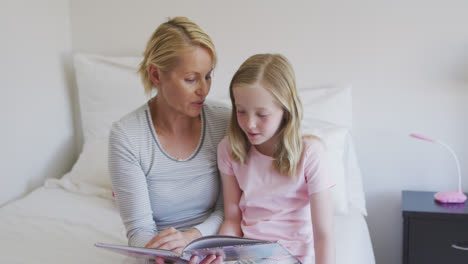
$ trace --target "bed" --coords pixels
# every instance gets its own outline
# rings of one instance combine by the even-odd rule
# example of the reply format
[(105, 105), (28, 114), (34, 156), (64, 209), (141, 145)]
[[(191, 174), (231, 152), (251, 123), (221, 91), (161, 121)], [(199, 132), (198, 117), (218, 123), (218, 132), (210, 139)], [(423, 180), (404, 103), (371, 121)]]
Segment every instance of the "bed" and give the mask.
[[(127, 244), (124, 227), (122, 223), (112, 195), (107, 167), (107, 136), (112, 122), (145, 102), (148, 98), (143, 92), (136, 70), (140, 57), (106, 57), (97, 55), (79, 54), (74, 56), (74, 62), (80, 105), (84, 143), (80, 156), (70, 172), (59, 179), (48, 179), (44, 185), (23, 198), (8, 204), (0, 208), (0, 233), (3, 237), (0, 241), (0, 263), (135, 263), (134, 259), (93, 247), (95, 242), (100, 242), (119, 244)], [(334, 180), (337, 185), (332, 189), (335, 208), (335, 230), (337, 254), (337, 264), (374, 264), (375, 260), (366, 220), (366, 209), (361, 175), (350, 132), (352, 127), (351, 104), (351, 87), (333, 85), (299, 89), (304, 106), (304, 127), (306, 132), (319, 135), (327, 145)], [(224, 102), (227, 98), (210, 98)]]

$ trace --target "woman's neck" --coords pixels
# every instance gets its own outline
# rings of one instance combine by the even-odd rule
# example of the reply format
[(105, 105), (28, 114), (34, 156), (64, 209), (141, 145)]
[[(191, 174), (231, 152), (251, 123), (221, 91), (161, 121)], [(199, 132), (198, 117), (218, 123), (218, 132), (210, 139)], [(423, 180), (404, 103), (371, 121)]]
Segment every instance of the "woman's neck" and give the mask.
[(159, 135), (160, 133), (176, 135), (189, 132), (200, 123), (200, 117), (191, 117), (175, 111), (163, 100), (159, 100), (156, 95), (149, 103), (153, 124)]

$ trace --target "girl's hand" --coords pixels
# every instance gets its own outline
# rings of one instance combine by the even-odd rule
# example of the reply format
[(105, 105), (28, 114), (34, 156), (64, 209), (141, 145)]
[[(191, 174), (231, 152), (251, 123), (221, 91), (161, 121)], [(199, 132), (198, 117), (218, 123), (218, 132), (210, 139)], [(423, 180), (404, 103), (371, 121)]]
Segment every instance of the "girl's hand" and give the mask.
[(193, 240), (197, 238), (201, 237), (201, 233), (197, 229), (193, 228), (184, 232), (179, 231), (172, 227), (169, 227), (161, 232), (148, 242), (145, 248), (153, 248), (160, 249), (169, 250), (181, 253), (184, 247)]
[[(223, 259), (221, 256), (209, 255), (198, 264), (219, 264), (223, 263)], [(188, 264), (197, 264), (198, 262), (198, 256), (193, 256)], [(164, 260), (161, 258), (156, 258), (156, 264), (164, 264)]]
[[(223, 263), (223, 259), (221, 256), (209, 255), (198, 264), (219, 264)], [(193, 256), (190, 261), (189, 264), (197, 264), (198, 260), (198, 258), (197, 256)]]

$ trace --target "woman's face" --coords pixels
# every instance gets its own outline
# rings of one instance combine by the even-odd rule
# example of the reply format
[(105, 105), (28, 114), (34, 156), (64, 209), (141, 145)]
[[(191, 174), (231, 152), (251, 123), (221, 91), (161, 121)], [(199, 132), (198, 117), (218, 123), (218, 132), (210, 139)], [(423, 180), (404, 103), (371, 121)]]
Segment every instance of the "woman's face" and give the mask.
[(206, 97), (210, 89), (212, 68), (213, 63), (211, 54), (208, 49), (196, 45), (192, 50), (179, 56), (176, 66), (170, 72), (160, 74), (160, 81), (158, 87), (158, 100), (163, 100), (167, 106), (171, 107), (175, 111), (181, 114), (193, 117), (199, 116)]

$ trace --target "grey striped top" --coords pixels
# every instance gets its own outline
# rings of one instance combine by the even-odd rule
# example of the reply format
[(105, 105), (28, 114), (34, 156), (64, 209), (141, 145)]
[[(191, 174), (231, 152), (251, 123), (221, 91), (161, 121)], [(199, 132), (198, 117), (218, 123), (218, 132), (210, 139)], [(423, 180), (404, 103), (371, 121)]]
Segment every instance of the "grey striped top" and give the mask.
[(191, 157), (182, 161), (176, 160), (165, 153), (158, 142), (147, 103), (113, 124), (110, 134), (109, 143), (109, 170), (117, 204), (123, 222), (126, 228), (129, 246), (144, 246), (159, 232), (170, 226), (182, 231), (195, 227), (204, 235), (216, 234), (224, 216), (221, 184), (217, 167), (217, 145), (225, 135), (230, 111), (228, 107), (214, 102), (206, 102), (202, 110), (202, 134), (198, 147)]

